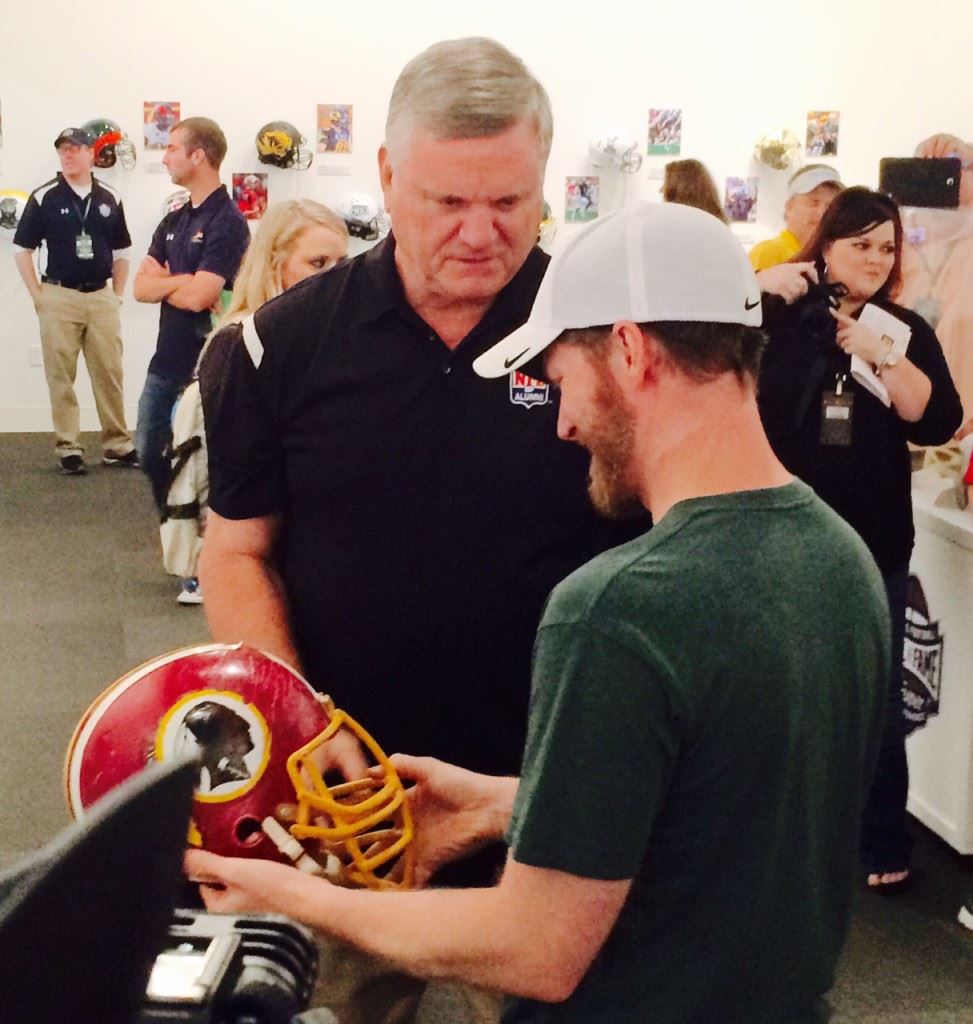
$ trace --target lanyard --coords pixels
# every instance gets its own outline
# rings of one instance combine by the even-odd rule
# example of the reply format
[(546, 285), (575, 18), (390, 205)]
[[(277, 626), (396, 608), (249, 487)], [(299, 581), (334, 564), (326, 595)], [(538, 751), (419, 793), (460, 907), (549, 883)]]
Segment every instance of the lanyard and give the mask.
[(75, 211), (80, 218), (81, 233), (85, 234), (85, 225), (90, 206), (93, 193), (93, 189), (89, 192), (83, 210), (79, 201), (76, 196), (72, 199)]

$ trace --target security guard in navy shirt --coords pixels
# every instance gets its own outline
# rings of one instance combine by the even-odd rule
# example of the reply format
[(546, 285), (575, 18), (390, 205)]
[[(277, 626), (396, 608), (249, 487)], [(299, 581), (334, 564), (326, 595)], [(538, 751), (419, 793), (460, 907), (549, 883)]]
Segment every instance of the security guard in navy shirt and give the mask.
[[(121, 201), (114, 188), (96, 180), (91, 173), (94, 157), (91, 137), (83, 129), (67, 128), (54, 140), (62, 171), (31, 194), (15, 234), (16, 264), (38, 313), (45, 372), (49, 390), (60, 471), (70, 476), (87, 473), (80, 438), (79, 408), (74, 386), (79, 352), (84, 354), (102, 430), (103, 463), (109, 466), (138, 467), (138, 457), (125, 422), (119, 309), (129, 269), (128, 252), (131, 242)], [(48, 264), (40, 282), (34, 267), (34, 250), (46, 242)]]

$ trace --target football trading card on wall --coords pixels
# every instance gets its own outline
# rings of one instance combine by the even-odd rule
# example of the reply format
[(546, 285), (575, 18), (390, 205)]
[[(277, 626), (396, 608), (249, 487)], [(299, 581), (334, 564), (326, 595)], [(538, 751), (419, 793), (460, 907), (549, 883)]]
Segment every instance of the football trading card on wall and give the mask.
[(353, 110), (352, 105), (319, 104), (317, 108), (318, 114), (318, 153), (341, 153), (348, 154), (352, 153), (353, 129)]
[(810, 157), (821, 157), (836, 156), (838, 152), (838, 140), (840, 115), (838, 111), (812, 111), (808, 113), (807, 126), (806, 155)]
[(169, 134), (172, 128), (180, 119), (180, 109), (181, 105), (179, 101), (143, 101), (143, 137), (145, 150), (165, 150), (169, 140)]
[(565, 222), (583, 222), (595, 219), (598, 215), (599, 193), (599, 178), (595, 176), (570, 176), (566, 178), (565, 203)]
[(756, 218), (756, 207), (758, 183), (758, 179), (754, 177), (745, 178), (737, 177), (726, 177), (725, 203), (724, 207), (727, 217), (734, 222), (754, 222)]
[(649, 109), (648, 142), (647, 155), (680, 155), (681, 148), (682, 110), (675, 108)]
[(266, 209), (268, 194), (267, 181), (268, 177), (267, 173), (251, 172), (245, 173), (233, 173), (232, 178), (233, 199), (240, 211), (247, 220), (256, 220), (261, 218)]

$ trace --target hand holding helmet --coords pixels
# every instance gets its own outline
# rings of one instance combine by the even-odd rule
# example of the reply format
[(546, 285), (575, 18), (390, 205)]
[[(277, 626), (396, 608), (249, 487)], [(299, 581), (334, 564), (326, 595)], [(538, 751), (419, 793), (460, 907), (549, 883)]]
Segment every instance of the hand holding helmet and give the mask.
[[(97, 799), (148, 764), (194, 753), (200, 760), (200, 777), (195, 796), (189, 844), (226, 856), (284, 861), (342, 884), (380, 889), (410, 887), (412, 879), (412, 818), (402, 785), (384, 752), (363, 729), (280, 660), (240, 645), (213, 644), (177, 651), (140, 666), (112, 685), (85, 713), (66, 753), (65, 778), (69, 807), (77, 817)], [(345, 756), (330, 757), (327, 745), (337, 736), (357, 739), (377, 767), (372, 774), (338, 785), (329, 785), (322, 769)]]

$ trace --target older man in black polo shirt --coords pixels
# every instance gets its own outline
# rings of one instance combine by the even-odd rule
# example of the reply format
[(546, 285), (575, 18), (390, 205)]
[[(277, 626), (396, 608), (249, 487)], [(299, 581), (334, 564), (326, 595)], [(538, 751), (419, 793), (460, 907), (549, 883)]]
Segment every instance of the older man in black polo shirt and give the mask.
[[(546, 596), (555, 583), (622, 535), (597, 516), (586, 497), (587, 461), (581, 452), (556, 440), (557, 401), (549, 386), (520, 373), (488, 383), (472, 372), (472, 360), (526, 319), (548, 261), (536, 245), (543, 204), (542, 185), (553, 125), (548, 96), (519, 59), (492, 40), (470, 39), (437, 44), (408, 64), (395, 84), (378, 165), (393, 233), (370, 252), (288, 290), (242, 324), (216, 335), (200, 369), (210, 460), (210, 513), (200, 570), (210, 625), (216, 639), (247, 642), (284, 658), (368, 727), (386, 749), (422, 751), (492, 774), (516, 774), (525, 740), (532, 640)], [(464, 867), (465, 880), (488, 885), (503, 855)]]
[(491, 40), (459, 40), (435, 45), (407, 66), (395, 87), (378, 164), (393, 233), (367, 254), (301, 284), (215, 338), (200, 368), (211, 472), (210, 515), (200, 570), (211, 628), (216, 639), (244, 641), (282, 657), (364, 723), (387, 749), (424, 751), (491, 774), (517, 772), (524, 741), (532, 639), (545, 598), (556, 582), (619, 537), (588, 505), (584, 455), (555, 440), (556, 398), (547, 385), (519, 373), (489, 384), (472, 373), (471, 360), (526, 319), (548, 259), (535, 245), (543, 206), (542, 182), (553, 127), (547, 94), (518, 58)]
[[(74, 389), (79, 352), (84, 354), (102, 430), (103, 462), (110, 466), (138, 466), (138, 458), (125, 422), (119, 307), (129, 268), (128, 252), (131, 242), (120, 197), (112, 187), (96, 180), (91, 173), (94, 157), (91, 137), (83, 129), (69, 128), (61, 132), (54, 142), (62, 169), (56, 177), (33, 191), (15, 233), (16, 265), (38, 313), (45, 371), (51, 403), (57, 455), (62, 474), (83, 475), (86, 470), (80, 438), (79, 406)], [(33, 260), (35, 250), (44, 242), (47, 248), (46, 271), (38, 282)]]

